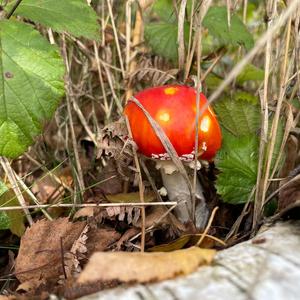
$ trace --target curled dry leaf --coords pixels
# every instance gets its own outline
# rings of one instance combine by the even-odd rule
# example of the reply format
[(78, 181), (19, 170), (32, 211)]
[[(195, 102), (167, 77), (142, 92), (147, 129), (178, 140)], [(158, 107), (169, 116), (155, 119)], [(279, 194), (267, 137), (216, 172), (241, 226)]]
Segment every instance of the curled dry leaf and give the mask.
[(78, 283), (82, 284), (90, 282), (106, 281), (117, 280), (121, 282), (135, 282), (144, 283), (169, 279), (179, 275), (185, 275), (194, 271), (200, 266), (210, 264), (212, 261), (216, 252), (215, 250), (206, 249), (202, 249), (195, 247), (191, 247), (191, 248), (169, 252), (146, 253), (136, 252), (98, 252), (93, 254), (88, 264), (78, 278)]
[(61, 218), (53, 221), (44, 220), (38, 221), (31, 227), (27, 229), (21, 240), (21, 242), (18, 256), (16, 260), (15, 272), (16, 276), (21, 283), (31, 280), (35, 280), (35, 281), (44, 279), (57, 278), (63, 273), (63, 269), (61, 256), (72, 248), (73, 245), (80, 236), (86, 225), (86, 222), (77, 222), (75, 223), (69, 222), (68, 218)]
[(89, 229), (89, 225), (86, 225), (84, 229), (82, 231), (80, 235), (75, 241), (72, 246), (70, 250), (64, 254), (64, 263), (65, 273), (68, 279), (70, 277), (75, 277), (81, 270), (80, 261), (86, 258), (87, 249), (86, 244), (88, 238), (87, 233)]
[(132, 147), (136, 147), (134, 143), (128, 138), (128, 133), (125, 120), (122, 116), (118, 121), (108, 124), (102, 131), (98, 139), (97, 158), (114, 158), (117, 170), (120, 175), (126, 178), (130, 178), (130, 174), (128, 166), (132, 163), (133, 160)]

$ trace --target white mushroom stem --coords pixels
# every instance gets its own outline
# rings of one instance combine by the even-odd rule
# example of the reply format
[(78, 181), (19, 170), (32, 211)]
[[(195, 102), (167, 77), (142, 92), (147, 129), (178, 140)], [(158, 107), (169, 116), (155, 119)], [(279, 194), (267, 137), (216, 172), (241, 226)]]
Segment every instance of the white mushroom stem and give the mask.
[[(188, 186), (186, 181), (180, 172), (176, 168), (172, 161), (158, 161), (156, 166), (161, 172), (164, 187), (166, 188), (168, 195), (169, 201), (176, 201), (178, 204), (174, 210), (176, 217), (183, 223), (193, 221), (192, 211), (192, 207), (191, 194)], [(203, 189), (197, 177), (195, 195), (196, 200), (195, 219), (195, 226), (199, 229), (203, 229), (207, 222), (209, 214), (208, 208), (205, 201), (203, 193)]]

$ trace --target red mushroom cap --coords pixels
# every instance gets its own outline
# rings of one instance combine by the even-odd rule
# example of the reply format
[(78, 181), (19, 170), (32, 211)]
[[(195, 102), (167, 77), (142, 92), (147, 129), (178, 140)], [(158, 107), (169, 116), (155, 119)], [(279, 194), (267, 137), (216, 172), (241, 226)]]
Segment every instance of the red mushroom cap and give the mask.
[[(168, 85), (159, 87), (150, 88), (137, 93), (135, 96), (152, 117), (161, 127), (170, 140), (181, 159), (189, 161), (194, 158), (195, 134), (196, 104), (196, 90), (191, 87), (180, 85)], [(140, 153), (152, 158), (169, 159), (165, 149), (143, 112), (135, 103), (128, 101), (124, 111), (128, 118), (132, 132), (133, 138), (137, 145)], [(199, 147), (198, 152), (201, 159), (208, 160), (212, 159), (221, 146), (221, 132), (220, 127), (215, 115), (209, 106), (199, 118), (198, 143)], [(206, 98), (201, 92), (200, 97), (200, 108), (204, 106), (207, 102)]]

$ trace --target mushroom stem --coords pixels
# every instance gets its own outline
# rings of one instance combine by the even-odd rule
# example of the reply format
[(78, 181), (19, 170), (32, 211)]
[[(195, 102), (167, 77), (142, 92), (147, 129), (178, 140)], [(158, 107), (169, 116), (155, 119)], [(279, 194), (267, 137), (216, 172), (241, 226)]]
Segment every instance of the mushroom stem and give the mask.
[(182, 175), (176, 170), (174, 165), (170, 167), (171, 162), (167, 162), (167, 164), (163, 166), (159, 165), (161, 173), (164, 187), (167, 189), (169, 201), (175, 201), (179, 204), (174, 208), (174, 212), (176, 216), (182, 223), (186, 223), (195, 220), (195, 225), (197, 229), (201, 229), (205, 227), (208, 219), (209, 213), (208, 209), (203, 193), (203, 189), (197, 177), (195, 195), (196, 200), (195, 219), (192, 215), (192, 207), (191, 196), (189, 188), (186, 181)]

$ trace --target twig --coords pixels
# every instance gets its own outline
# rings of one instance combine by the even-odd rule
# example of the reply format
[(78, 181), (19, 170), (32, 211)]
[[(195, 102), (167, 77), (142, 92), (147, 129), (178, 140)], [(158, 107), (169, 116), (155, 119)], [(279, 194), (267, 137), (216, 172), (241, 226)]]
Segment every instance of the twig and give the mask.
[(116, 45), (117, 49), (117, 51), (119, 58), (120, 66), (122, 71), (122, 75), (124, 79), (125, 77), (125, 73), (123, 60), (121, 51), (120, 46), (118, 35), (116, 28), (114, 19), (112, 10), (111, 1), (112, 0), (107, 0), (107, 4), (110, 17), (114, 34), (115, 38)]
[(82, 192), (86, 189), (85, 188), (82, 170), (81, 164), (80, 162), (78, 149), (77, 145), (77, 141), (73, 124), (72, 112), (71, 108), (71, 104), (72, 98), (71, 100), (72, 91), (70, 73), (70, 67), (69, 65), (67, 52), (66, 45), (65, 34), (63, 34), (62, 37), (62, 49), (64, 60), (66, 67), (67, 70), (66, 81), (65, 83), (67, 92), (66, 95), (67, 108), (71, 133), (72, 141), (73, 148), (78, 176), (79, 187)]
[(212, 212), (210, 218), (206, 227), (203, 233), (202, 234), (201, 238), (199, 240), (196, 245), (199, 247), (203, 241), (207, 234), (209, 230), (214, 219), (216, 213), (218, 209), (218, 207), (215, 207)]
[(178, 66), (181, 71), (184, 67), (185, 55), (185, 45), (184, 32), (185, 18), (185, 14), (187, 2), (187, 0), (182, 0), (180, 6), (178, 16), (178, 31), (177, 35), (178, 49)]
[[(271, 56), (272, 50), (272, 40), (271, 38), (267, 40), (265, 54), (265, 66), (263, 94), (262, 96), (260, 92), (261, 114), (261, 135), (259, 149), (259, 156), (257, 172), (256, 187), (255, 199), (253, 216), (252, 229), (256, 227), (256, 225), (261, 209), (262, 203), (262, 199), (261, 195), (262, 191), (262, 185), (261, 187), (263, 172), (263, 165), (265, 153), (265, 149), (267, 142), (268, 127), (269, 127), (268, 121), (269, 117), (268, 108), (268, 92), (270, 69), (271, 62), (272, 54)], [(268, 29), (270, 26), (272, 21), (275, 16), (276, 10), (276, 6), (273, 6), (273, 11), (269, 11), (267, 6), (267, 17), (269, 18), (268, 25)]]
[[(18, 183), (27, 194), (32, 200), (36, 205), (40, 205), (39, 201), (37, 199), (30, 189), (29, 189), (20, 177), (13, 171), (16, 179)], [(53, 220), (49, 213), (46, 210), (42, 209), (41, 210), (47, 219), (51, 221), (52, 220)]]
[(261, 209), (259, 215), (257, 216), (257, 220), (253, 220), (257, 223), (260, 219), (262, 212), (262, 208), (266, 197), (268, 186), (269, 186), (268, 181), (271, 169), (271, 164), (276, 140), (279, 121), (281, 109), (286, 89), (285, 83), (287, 79), (288, 73), (288, 64), (289, 50), (291, 31), (291, 18), (289, 18), (286, 36), (285, 52), (284, 59), (282, 65), (282, 74), (280, 80), (280, 88), (278, 100), (274, 117), (272, 125), (271, 136), (270, 144), (269, 145), (267, 154), (265, 172), (263, 180), (262, 192), (260, 200)]
[[(132, 147), (135, 165), (139, 178), (139, 192), (141, 203), (144, 203), (144, 192), (145, 188), (142, 179), (141, 170), (137, 154), (136, 149), (133, 147)], [(143, 205), (141, 208), (141, 252), (144, 252), (145, 250), (145, 229), (146, 219), (145, 208)], [(129, 136), (132, 140), (132, 133), (130, 125), (127, 117), (125, 117), (127, 129), (128, 129)]]
[(32, 205), (18, 206), (0, 207), (0, 211), (4, 211), (28, 209), (32, 209), (55, 208), (60, 207), (65, 208), (69, 208), (96, 207), (127, 207), (125, 206), (132, 207), (136, 207), (157, 206), (171, 206), (171, 205), (175, 207), (178, 203), (174, 201), (173, 202), (169, 202), (165, 201), (167, 202), (139, 202), (117, 203), (90, 203), (82, 204), (62, 203), (50, 204)]

